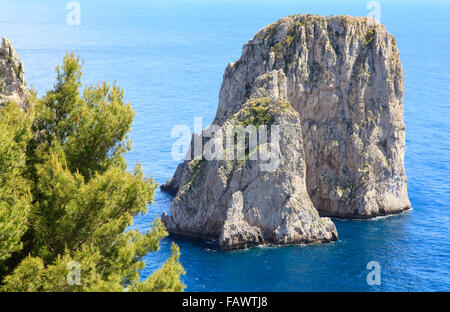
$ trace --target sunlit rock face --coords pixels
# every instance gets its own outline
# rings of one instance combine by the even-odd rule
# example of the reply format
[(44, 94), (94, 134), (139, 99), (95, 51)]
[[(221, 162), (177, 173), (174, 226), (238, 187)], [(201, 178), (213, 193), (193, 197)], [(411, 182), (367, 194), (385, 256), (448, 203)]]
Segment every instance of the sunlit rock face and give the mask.
[(27, 102), (28, 90), (25, 84), (24, 73), (24, 67), (16, 51), (7, 38), (3, 38), (0, 50), (0, 105), (5, 102), (10, 101), (15, 102), (24, 109), (27, 107)]
[[(207, 189), (220, 194), (218, 183), (222, 178), (218, 171), (219, 167), (207, 161), (205, 167), (205, 180), (201, 180), (198, 189), (187, 196), (183, 193), (192, 171), (192, 160), (180, 164), (174, 176), (162, 187), (177, 194), (171, 208), (171, 216), (165, 215), (163, 220), (170, 231), (190, 235), (218, 238), (224, 248), (240, 248), (247, 241), (255, 244), (272, 243), (276, 244), (321, 241), (328, 241), (335, 236), (335, 229), (328, 225), (315, 232), (314, 226), (305, 230), (305, 224), (314, 224), (318, 219), (305, 217), (318, 211), (322, 216), (350, 218), (367, 218), (401, 212), (410, 208), (404, 167), (405, 129), (403, 118), (403, 71), (394, 37), (372, 19), (343, 16), (324, 17), (308, 15), (297, 15), (284, 18), (264, 28), (244, 45), (241, 58), (226, 68), (220, 93), (218, 110), (213, 125), (224, 127), (235, 119), (253, 101), (269, 99), (275, 103), (288, 103), (289, 108), (275, 113), (273, 118), (281, 124), (280, 147), (283, 151), (279, 168), (273, 172), (265, 172), (265, 176), (273, 182), (273, 192), (267, 192), (262, 181), (256, 182), (253, 195), (247, 196), (243, 187), (245, 178), (236, 176), (235, 170), (226, 171), (223, 176), (236, 182), (236, 188), (223, 197), (206, 196)], [(269, 215), (281, 229), (286, 218), (299, 219), (303, 227), (292, 227), (297, 239), (277, 239), (276, 227), (256, 222), (250, 212), (256, 207), (260, 213)], [(280, 193), (285, 194), (299, 194), (303, 200), (294, 203), (286, 214), (275, 214), (283, 209), (281, 204), (267, 204), (270, 208), (262, 208)], [(199, 209), (188, 215), (186, 211), (195, 205)], [(311, 239), (300, 239), (301, 233), (311, 234)], [(289, 188), (293, 180), (299, 180), (295, 187)], [(277, 170), (289, 173), (282, 177)], [(192, 220), (196, 220), (196, 229), (192, 228)], [(241, 169), (247, 172), (251, 163)], [(286, 114), (297, 116), (289, 119)], [(293, 161), (299, 166), (290, 166)], [(324, 223), (332, 222), (323, 218)]]

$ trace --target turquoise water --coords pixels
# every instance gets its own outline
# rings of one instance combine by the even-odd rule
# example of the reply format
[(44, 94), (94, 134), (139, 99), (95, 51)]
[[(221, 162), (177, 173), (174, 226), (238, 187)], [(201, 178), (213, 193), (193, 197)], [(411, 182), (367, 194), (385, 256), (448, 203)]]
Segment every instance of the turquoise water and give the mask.
[[(450, 291), (450, 185), (450, 90), (450, 4), (443, 2), (381, 1), (381, 21), (396, 38), (405, 71), (406, 168), (410, 200), (414, 209), (409, 213), (372, 221), (335, 221), (341, 239), (336, 243), (322, 246), (259, 248), (236, 252), (220, 252), (213, 243), (180, 238), (163, 239), (161, 251), (146, 257), (147, 265), (141, 275), (147, 276), (162, 264), (169, 254), (171, 241), (175, 240), (181, 247), (183, 265), (188, 273), (182, 278), (190, 291)], [(0, 36), (7, 36), (12, 41), (25, 64), (27, 82), (41, 92), (52, 87), (55, 78), (54, 66), (62, 61), (65, 51), (73, 51), (84, 58), (84, 82), (90, 84), (103, 80), (115, 81), (125, 89), (126, 97), (137, 112), (132, 131), (133, 149), (126, 157), (132, 166), (138, 160), (148, 176), (153, 175), (160, 184), (172, 175), (178, 162), (171, 158), (170, 150), (174, 139), (170, 136), (172, 127), (178, 124), (193, 126), (193, 117), (203, 117), (204, 127), (212, 121), (217, 107), (219, 89), (225, 66), (239, 57), (242, 45), (261, 28), (284, 16), (297, 13), (367, 16), (366, 1), (329, 2), (275, 1), (143, 1), (81, 1), (81, 26), (69, 26), (66, 22), (68, 1), (45, 1), (18, 0), (0, 2)], [(134, 226), (145, 231), (153, 218), (170, 208), (171, 197), (159, 191), (148, 214), (137, 218)], [(381, 265), (381, 286), (369, 286), (366, 282), (368, 261), (378, 261)]]

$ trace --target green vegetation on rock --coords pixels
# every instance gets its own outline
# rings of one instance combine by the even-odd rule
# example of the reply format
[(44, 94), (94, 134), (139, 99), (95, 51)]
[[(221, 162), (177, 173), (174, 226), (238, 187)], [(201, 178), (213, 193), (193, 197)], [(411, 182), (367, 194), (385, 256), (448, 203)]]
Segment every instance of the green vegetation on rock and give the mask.
[(11, 56), (6, 53), (2, 50), (1, 52), (0, 50), (0, 56), (4, 57), (7, 61), (8, 63), (13, 69), (16, 75), (19, 77), (22, 72), (22, 69), (16, 66), (16, 63), (15, 65), (14, 61)]
[(273, 34), (276, 28), (276, 23), (274, 23), (266, 27), (258, 33), (256, 35), (258, 38), (264, 40), (271, 37)]
[(270, 107), (271, 102), (272, 104), (272, 99), (268, 98), (258, 98), (249, 100), (245, 106), (243, 107), (241, 115), (238, 118), (242, 126), (253, 125), (256, 127), (263, 125), (267, 125), (271, 123), (273, 119), (273, 112)]
[(185, 185), (186, 189), (189, 190), (193, 187), (194, 187), (196, 183), (200, 177), (203, 171), (204, 165), (206, 160), (202, 157), (201, 158), (197, 158), (192, 160), (189, 165), (191, 169), (189, 178)]
[(364, 42), (367, 46), (368, 45), (372, 42), (373, 42), (374, 38), (375, 38), (375, 34), (374, 30), (368, 30), (364, 38)]
[(292, 35), (289, 34), (285, 36), (283, 40), (275, 44), (271, 47), (271, 52), (274, 52), (277, 59), (278, 58), (282, 58), (285, 53), (292, 43), (295, 38), (295, 35), (292, 34)]
[(263, 98), (256, 98), (248, 100), (242, 109), (237, 114), (237, 126), (244, 126), (253, 125), (257, 128), (260, 126), (265, 125), (269, 126), (273, 122), (273, 118), (275, 113), (281, 113), (285, 111), (291, 107), (290, 103), (286, 101), (275, 101), (270, 98)]

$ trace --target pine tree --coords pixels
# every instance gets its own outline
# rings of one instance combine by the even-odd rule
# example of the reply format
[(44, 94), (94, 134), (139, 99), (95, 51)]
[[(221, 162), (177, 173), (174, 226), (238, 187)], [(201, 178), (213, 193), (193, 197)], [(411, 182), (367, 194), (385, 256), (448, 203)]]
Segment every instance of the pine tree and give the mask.
[(0, 237), (0, 264), (2, 291), (182, 291), (184, 287), (179, 278), (184, 272), (179, 260), (180, 252), (176, 245), (172, 244), (172, 254), (165, 264), (145, 281), (140, 281), (139, 271), (144, 267), (143, 257), (148, 253), (159, 250), (159, 241), (168, 234), (160, 220), (156, 218), (147, 234), (129, 229), (135, 216), (146, 212), (148, 204), (152, 203), (157, 185), (154, 180), (145, 177), (139, 164), (130, 173), (123, 156), (131, 147), (131, 143), (127, 138), (134, 115), (131, 105), (124, 103), (123, 90), (114, 84), (103, 83), (93, 87), (87, 87), (81, 95), (81, 65), (79, 59), (70, 54), (65, 57), (61, 68), (57, 67), (57, 81), (53, 89), (39, 99), (35, 96), (30, 99), (32, 108), (25, 113), (13, 103), (1, 108), (0, 125)]
[(30, 209), (30, 190), (28, 181), (24, 178), (26, 158), (25, 155), (27, 143), (31, 136), (30, 128), (32, 119), (29, 114), (24, 113), (18, 106), (12, 103), (6, 103), (0, 110), (0, 271), (5, 269), (4, 261), (11, 257), (13, 253), (19, 251), (22, 247), (21, 238), (28, 228), (27, 219)]

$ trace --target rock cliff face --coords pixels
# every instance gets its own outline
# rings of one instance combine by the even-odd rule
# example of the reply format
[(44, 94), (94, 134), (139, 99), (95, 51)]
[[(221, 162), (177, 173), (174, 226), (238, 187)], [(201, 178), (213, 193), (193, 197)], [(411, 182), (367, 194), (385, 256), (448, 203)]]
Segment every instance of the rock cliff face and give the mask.
[[(400, 212), (410, 207), (403, 161), (405, 148), (405, 127), (403, 121), (403, 71), (394, 37), (372, 20), (345, 16), (324, 17), (307, 15), (297, 15), (284, 18), (264, 28), (244, 46), (241, 58), (226, 68), (220, 93), (218, 110), (213, 126), (225, 127), (253, 101), (270, 98), (276, 103), (288, 103), (289, 109), (273, 116), (281, 127), (280, 136), (281, 161), (279, 169), (262, 174), (252, 167), (251, 161), (240, 171), (235, 169), (220, 171), (220, 164), (208, 161), (202, 166), (205, 178), (186, 196), (185, 189), (192, 175), (193, 161), (180, 164), (174, 176), (162, 188), (177, 193), (171, 208), (171, 216), (164, 215), (163, 220), (170, 231), (184, 234), (217, 237), (224, 248), (239, 248), (247, 243), (286, 243), (327, 241), (338, 236), (329, 219), (318, 218), (316, 210), (323, 216), (351, 218), (367, 218)], [(233, 184), (233, 188), (220, 191), (229, 184)]]
[[(267, 243), (276, 244), (291, 244), (321, 242), (329, 242), (338, 238), (336, 228), (329, 218), (321, 218), (311, 202), (306, 189), (305, 178), (306, 171), (304, 146), (301, 131), (300, 115), (285, 101), (279, 101), (268, 98), (260, 98), (251, 100), (244, 104), (242, 109), (224, 123), (219, 131), (215, 131), (209, 143), (221, 141), (221, 134), (233, 129), (251, 120), (255, 126), (264, 123), (271, 130), (266, 135), (268, 140), (264, 143), (247, 147), (245, 156), (236, 160), (217, 159), (209, 160), (205, 159), (205, 154), (187, 163), (179, 181), (181, 186), (173, 202), (170, 216), (163, 214), (162, 220), (171, 233), (205, 237), (218, 238), (221, 247), (227, 249), (243, 248), (254, 245)], [(231, 149), (237, 150), (237, 145), (246, 143), (237, 139)], [(209, 135), (211, 127), (204, 131), (204, 135)], [(270, 154), (276, 157), (264, 159)], [(278, 132), (273, 131), (278, 126)]]
[(0, 50), (0, 105), (5, 102), (10, 101), (15, 102), (24, 109), (27, 107), (27, 100), (28, 90), (25, 84), (24, 75), (24, 67), (17, 53), (7, 38), (3, 38)]

